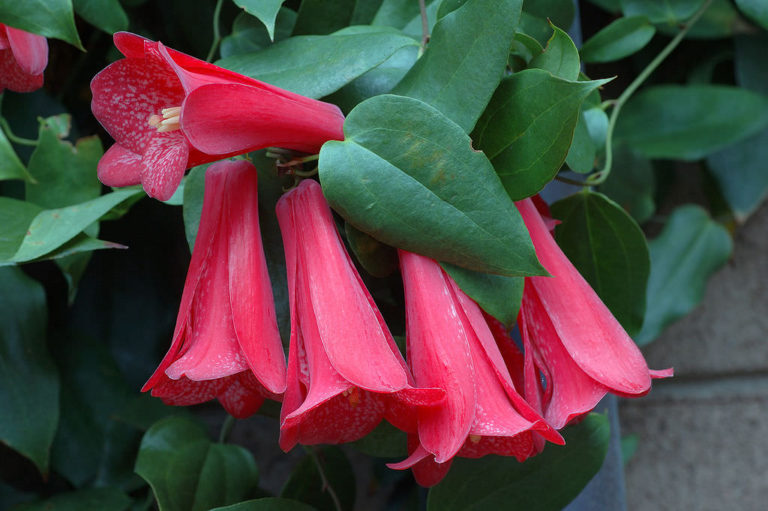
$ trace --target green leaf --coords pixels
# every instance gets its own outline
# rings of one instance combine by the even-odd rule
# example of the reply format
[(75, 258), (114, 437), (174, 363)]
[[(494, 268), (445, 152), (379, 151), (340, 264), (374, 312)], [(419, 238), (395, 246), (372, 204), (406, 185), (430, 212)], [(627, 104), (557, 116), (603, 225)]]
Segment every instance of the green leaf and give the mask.
[(110, 34), (128, 29), (129, 23), (127, 15), (120, 4), (119, 0), (73, 0), (74, 9), (77, 14), (93, 25)]
[(470, 139), (459, 127), (430, 106), (415, 99), (385, 95), (372, 98), (359, 105), (348, 116), (344, 125), (345, 141), (328, 141), (321, 150), (319, 164), (321, 182), (328, 202), (352, 225), (387, 244), (478, 271), (510, 275), (538, 274), (541, 269), (535, 257), (529, 237), (516, 208), (501, 186), (490, 164), (483, 154), (472, 149)]
[(46, 346), (47, 309), (45, 292), (42, 285), (24, 274), (21, 269), (14, 267), (0, 268), (0, 372), (0, 400), (2, 407), (0, 418), (0, 441), (30, 459), (44, 476), (48, 474), (50, 447), (54, 437), (59, 417), (59, 382), (57, 372)]
[(128, 510), (132, 502), (127, 495), (118, 489), (117, 488), (97, 488), (61, 493), (41, 502), (25, 504), (15, 508), (14, 511), (123, 511)]
[[(565, 161), (569, 168), (575, 172), (580, 173), (590, 173), (595, 166), (595, 162), (597, 151), (597, 146), (590, 134), (585, 113), (583, 110), (579, 115), (577, 123), (574, 132), (574, 136)], [(595, 111), (602, 112), (602, 110), (593, 108), (591, 111)]]
[[(733, 36), (736, 33), (744, 32), (749, 23), (742, 18), (730, 0), (713, 0), (702, 15), (686, 34), (686, 38), (691, 39), (719, 39)], [(660, 32), (672, 37), (681, 31), (679, 25), (671, 25), (663, 24), (658, 26)]]
[(23, 1), (6, 1), (0, 2), (0, 22), (25, 31), (63, 40), (84, 51), (75, 27), (72, 0), (25, 0)]
[(735, 0), (736, 4), (741, 11), (754, 21), (761, 25), (763, 29), (768, 30), (768, 4), (763, 0)]
[(589, 0), (589, 2), (597, 6), (610, 13), (615, 14), (620, 12), (621, 8), (621, 0)]
[(400, 48), (417, 45), (416, 41), (393, 30), (371, 27), (365, 28), (359, 27), (358, 31), (322, 36), (311, 36), (291, 37), (259, 52), (239, 55), (220, 60), (217, 65), (308, 97), (317, 98), (330, 94), (383, 62)]
[(507, 326), (513, 325), (516, 321), (522, 298), (524, 278), (498, 275), (476, 272), (443, 262), (442, 267), (454, 280), (464, 292), (480, 305), (483, 310), (500, 321)]
[[(383, 0), (372, 21), (371, 25), (388, 26), (403, 29), (411, 20), (420, 15), (419, 3), (409, 0)], [(435, 1), (426, 0), (427, 7)]]
[(2, 129), (0, 129), (0, 180), (14, 179), (29, 180), (30, 176), (23, 164), (17, 155)]
[(639, 438), (637, 434), (632, 434), (628, 435), (622, 436), (620, 444), (623, 464), (626, 465), (634, 456), (636, 452), (639, 445)]
[(539, 18), (551, 20), (555, 25), (568, 28), (573, 22), (575, 12), (574, 3), (570, 0), (537, 0), (524, 3), (523, 9), (526, 13)]
[(298, 15), (293, 33), (295, 35), (318, 34), (323, 35), (332, 33), (349, 25), (355, 6), (355, 0), (336, 0), (329, 2), (326, 0), (302, 0), (298, 11)]
[(623, 12), (626, 17), (635, 16), (644, 16), (648, 18), (654, 23), (665, 23), (671, 25), (680, 24), (692, 16), (704, 4), (705, 0), (621, 0), (621, 4)]
[[(355, 473), (353, 468), (343, 451), (337, 447), (330, 446), (322, 448), (309, 447), (313, 452), (304, 457), (295, 467), (281, 492), (280, 497), (297, 500), (313, 506), (322, 511), (336, 511), (336, 507), (325, 485), (330, 486), (336, 494), (342, 509), (353, 510), (355, 498)], [(321, 464), (324, 475), (324, 479), (318, 471), (317, 463)]]
[(35, 217), (43, 210), (34, 204), (5, 197), (0, 197), (0, 262), (11, 260), (22, 242), (27, 232), (27, 228)]
[(191, 169), (186, 179), (183, 194), (183, 218), (186, 238), (189, 246), (190, 252), (193, 250), (202, 212), (205, 183), (205, 174), (209, 164), (204, 164)]
[(348, 243), (362, 267), (370, 274), (381, 279), (395, 272), (398, 268), (398, 258), (395, 249), (384, 244), (365, 233), (357, 229), (349, 223), (345, 221), (345, 232)]
[(764, 66), (764, 58), (768, 49), (768, 34), (762, 33), (757, 35), (741, 36), (734, 38), (734, 62), (736, 83), (744, 88), (764, 95), (768, 95), (768, 66)]
[(78, 140), (75, 146), (59, 137), (60, 131), (53, 125), (58, 117), (52, 117), (41, 123), (37, 145), (29, 161), (28, 170), (35, 177), (36, 183), (26, 183), (25, 190), (26, 200), (46, 209), (59, 208), (88, 201), (99, 196), (102, 191), (96, 173), (97, 164), (103, 153), (101, 142), (96, 135)]
[(252, 455), (242, 447), (229, 444), (215, 444), (210, 441), (201, 425), (188, 419), (173, 417), (157, 422), (144, 435), (136, 462), (136, 472), (152, 486), (160, 511), (203, 511), (241, 501), (251, 496), (257, 485), (258, 472)]
[(274, 40), (275, 24), (278, 13), (284, 1), (285, 0), (233, 0), (235, 4), (242, 8), (248, 13), (257, 18), (263, 23), (267, 30), (270, 40)]
[(301, 502), (289, 499), (279, 498), (270, 498), (272, 497), (252, 500), (229, 506), (212, 509), (211, 511), (315, 511), (315, 508)]
[(618, 205), (603, 195), (595, 192), (584, 191), (556, 202), (551, 207), (553, 217), (562, 221), (556, 228), (555, 233), (558, 244), (571, 262), (592, 287), (627, 332), (631, 335), (639, 331), (643, 323), (646, 305), (645, 295), (650, 267), (649, 253), (644, 234), (634, 220)]
[(472, 129), (492, 95), (503, 75), (512, 42), (520, 15), (522, 2), (518, 0), (469, 0), (463, 6), (440, 19), (435, 26), (427, 50), (394, 90), (395, 94), (416, 98), (436, 108), (468, 132)]
[(628, 101), (619, 118), (616, 129), (616, 140), (626, 141), (634, 151), (649, 158), (662, 158), (692, 160), (700, 159), (758, 132), (768, 124), (768, 98), (737, 87), (717, 85), (663, 85), (648, 88)]
[(54, 251), (70, 240), (117, 205), (140, 192), (136, 190), (119, 190), (83, 203), (63, 208), (44, 210), (37, 214), (27, 228), (26, 233), (12, 260), (16, 262), (24, 262), (39, 258)]
[(558, 172), (569, 150), (578, 118), (581, 104), (585, 97), (608, 80), (586, 81), (569, 81), (558, 78), (545, 70), (531, 69), (514, 74), (503, 80), (479, 121), (472, 137), (477, 147), (484, 151), (492, 163), (512, 199), (517, 200), (533, 195), (542, 189)]
[(619, 18), (601, 30), (584, 43), (581, 50), (581, 58), (587, 63), (607, 62), (619, 60), (635, 53), (647, 45), (655, 33), (655, 29), (644, 15), (629, 17)]
[(732, 240), (724, 228), (712, 220), (702, 208), (692, 205), (684, 205), (675, 209), (660, 236), (650, 242), (651, 271), (648, 285), (646, 315), (642, 330), (634, 339), (641, 346), (649, 343), (657, 337), (667, 325), (690, 312), (702, 299), (708, 278), (729, 259), (732, 249)]
[[(258, 19), (243, 11), (234, 20), (231, 33), (222, 39), (220, 49), (221, 58), (226, 58), (241, 54), (254, 53), (270, 46), (273, 42), (263, 23)], [(281, 41), (290, 37), (296, 18), (296, 12), (284, 7), (278, 11), (274, 29), (274, 41)]]
[(516, 510), (559, 511), (575, 498), (601, 467), (607, 451), (610, 437), (610, 423), (605, 415), (590, 414), (578, 425), (569, 427), (563, 431), (566, 442), (565, 446), (547, 445), (543, 453), (520, 464), (512, 457), (490, 456), (475, 460), (460, 458), (454, 459), (451, 469), (443, 480), (429, 491), (427, 503), (427, 511), (478, 511), (492, 509), (509, 509), (512, 504)]
[(555, 76), (568, 80), (576, 80), (579, 76), (580, 69), (579, 54), (575, 45), (568, 34), (550, 22), (553, 33), (546, 46), (543, 52), (533, 58), (529, 63), (529, 67), (543, 69), (550, 72)]
[(600, 187), (599, 191), (604, 194), (623, 207), (638, 223), (642, 223), (651, 218), (656, 209), (654, 197), (656, 187), (655, 182), (655, 177), (651, 163), (648, 159), (636, 155), (622, 145), (614, 146), (613, 153), (614, 162), (608, 178)]

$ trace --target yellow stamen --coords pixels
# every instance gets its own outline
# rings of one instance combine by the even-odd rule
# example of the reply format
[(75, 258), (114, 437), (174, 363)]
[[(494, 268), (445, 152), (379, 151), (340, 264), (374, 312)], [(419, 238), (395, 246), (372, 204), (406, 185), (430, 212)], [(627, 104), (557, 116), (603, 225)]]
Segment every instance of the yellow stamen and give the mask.
[(476, 444), (479, 443), (482, 438), (482, 436), (480, 435), (471, 434), (469, 435), (469, 439), (472, 443)]
[(343, 395), (348, 398), (350, 404), (353, 408), (360, 404), (361, 399), (361, 395), (359, 387), (353, 387), (343, 391)]
[(156, 128), (158, 132), (170, 132), (180, 129), (180, 121), (181, 107), (172, 107), (168, 108), (164, 108), (160, 111), (162, 115), (153, 114), (148, 119), (148, 124), (152, 127)]

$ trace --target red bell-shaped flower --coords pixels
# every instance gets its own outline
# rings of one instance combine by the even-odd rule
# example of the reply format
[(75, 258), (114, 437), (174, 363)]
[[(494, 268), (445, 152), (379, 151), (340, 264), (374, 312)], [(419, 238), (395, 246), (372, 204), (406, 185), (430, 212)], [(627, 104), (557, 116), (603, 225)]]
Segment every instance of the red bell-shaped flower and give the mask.
[(200, 224), (185, 284), (171, 347), (156, 371), (142, 389), (172, 405), (191, 405), (217, 398), (229, 413), (236, 417), (246, 417), (256, 412), (266, 397), (279, 400), (279, 395), (285, 391), (285, 358), (278, 330), (271, 287), (260, 235), (257, 205), (257, 173), (252, 164), (244, 160), (219, 162), (210, 166), (206, 172), (204, 200)]
[(114, 35), (115, 46), (127, 57), (110, 65), (94, 77), (91, 83), (93, 113), (117, 142), (104, 155), (98, 165), (99, 180), (110, 186), (123, 186), (142, 183), (148, 195), (167, 201), (177, 188), (185, 170), (189, 167), (270, 146), (282, 147), (315, 154), (324, 142), (331, 139), (343, 139), (342, 127), (344, 118), (337, 106), (301, 96), (202, 61), (131, 33), (120, 32)]
[[(558, 246), (531, 198), (516, 203), (530, 234), (539, 260), (553, 277), (526, 277), (522, 304), (518, 322), (524, 343), (526, 396), (555, 428), (561, 428), (573, 419), (592, 410), (599, 400), (608, 392), (628, 397), (638, 397), (647, 393), (651, 386), (651, 378), (672, 376), (672, 370), (654, 371), (649, 369), (643, 356), (633, 341)], [(542, 385), (542, 375), (546, 383)]]
[(6, 88), (16, 92), (29, 92), (39, 89), (43, 83), (43, 74), (48, 62), (48, 45), (45, 37), (20, 30), (0, 23), (0, 93)]
[(295, 189), (284, 195), (277, 204), (277, 214), (285, 248), (291, 318), (291, 335), (288, 359), (287, 387), (282, 406), (280, 446), (286, 452), (297, 444), (339, 443), (357, 440), (369, 432), (385, 417), (401, 429), (415, 429), (416, 409), (437, 403), (443, 399), (443, 390), (414, 388), (413, 379), (379, 311), (356, 270), (339, 236), (329, 207), (317, 182), (306, 179)]
[(434, 260), (409, 252), (399, 251), (405, 292), (408, 358), (417, 385), (444, 389), (447, 397), (440, 405), (418, 410), (418, 443), (412, 441), (410, 458), (389, 467), (399, 469), (412, 468), (417, 481), (424, 486), (436, 484), (446, 473), (454, 456), (477, 458), (489, 454), (514, 456), (521, 461), (536, 453), (535, 434), (562, 445), (562, 438), (523, 399), (516, 388), (491, 330), (479, 306), (467, 296)]

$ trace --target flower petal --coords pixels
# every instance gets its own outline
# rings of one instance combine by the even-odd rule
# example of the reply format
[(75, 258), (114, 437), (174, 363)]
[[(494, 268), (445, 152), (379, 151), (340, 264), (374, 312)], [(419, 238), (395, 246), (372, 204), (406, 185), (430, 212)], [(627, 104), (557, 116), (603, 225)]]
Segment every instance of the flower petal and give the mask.
[(48, 60), (48, 46), (46, 38), (40, 35), (34, 34), (8, 26), (6, 26), (6, 35), (15, 59), (22, 71), (30, 75), (41, 75), (47, 66)]
[(18, 92), (30, 92), (39, 89), (43, 84), (43, 74), (31, 75), (23, 71), (19, 65), (10, 49), (0, 50), (0, 92), (5, 88)]
[(228, 256), (230, 301), (234, 326), (241, 349), (257, 379), (274, 394), (283, 394), (286, 386), (286, 370), (285, 357), (277, 324), (274, 302), (259, 226), (257, 187), (257, 173), (253, 165), (244, 160), (234, 162), (220, 162), (207, 171), (221, 173), (226, 182), (227, 203), (224, 207), (224, 217), (222, 223), (228, 230)]
[(445, 390), (446, 398), (437, 407), (422, 409), (419, 414), (418, 434), (421, 445), (435, 456), (436, 461), (442, 463), (453, 457), (463, 445), (474, 419), (476, 399), (473, 362), (467, 339), (468, 333), (459, 318), (458, 305), (439, 265), (431, 259), (405, 251), (399, 251), (405, 293), (407, 337), (409, 362), (417, 384), (421, 387), (437, 387)]
[(158, 131), (147, 123), (150, 117), (160, 113), (163, 108), (181, 106), (185, 94), (174, 73), (159, 60), (126, 58), (111, 64), (95, 76), (91, 82), (91, 89), (93, 96), (91, 107), (94, 115), (115, 140), (128, 149), (138, 154), (143, 154), (151, 136)]
[(118, 144), (114, 144), (107, 150), (99, 161), (97, 167), (97, 174), (98, 178), (103, 184), (113, 187), (119, 187), (135, 185), (141, 183), (141, 171), (142, 167), (141, 156)]
[(274, 146), (316, 154), (325, 141), (343, 139), (342, 128), (344, 117), (336, 105), (315, 101), (308, 105), (305, 101), (299, 102), (283, 94), (278, 94), (267, 89), (241, 84), (223, 84), (204, 85), (191, 91), (185, 100), (181, 118), (182, 129), (192, 145), (207, 154), (233, 154)]
[(545, 405), (544, 417), (555, 429), (560, 429), (573, 419), (592, 410), (609, 389), (586, 374), (566, 350), (550, 318), (549, 312), (539, 300), (534, 287), (529, 288), (526, 282), (521, 312), (525, 317), (525, 328), (522, 333), (527, 349), (531, 345), (546, 366), (548, 379), (546, 385), (552, 396)]
[(178, 187), (184, 175), (187, 165), (189, 149), (185, 139), (179, 131), (163, 133), (156, 132), (149, 140), (142, 158), (142, 165), (141, 176), (144, 189), (148, 195), (162, 201), (169, 200)]
[(638, 348), (594, 291), (573, 266), (557, 245), (531, 200), (527, 199), (516, 203), (527, 226), (540, 261), (553, 277), (530, 277), (526, 279), (535, 288), (537, 296), (552, 321), (552, 325), (564, 347), (579, 367), (596, 381), (617, 392), (628, 394), (644, 394), (650, 387), (650, 377), (647, 365)]

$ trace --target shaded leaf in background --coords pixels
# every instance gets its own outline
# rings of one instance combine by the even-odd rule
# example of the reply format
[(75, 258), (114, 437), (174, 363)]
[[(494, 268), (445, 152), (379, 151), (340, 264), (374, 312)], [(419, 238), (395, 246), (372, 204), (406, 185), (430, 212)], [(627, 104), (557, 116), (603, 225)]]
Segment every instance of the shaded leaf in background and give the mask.
[(709, 277), (729, 259), (733, 244), (727, 231), (720, 225), (711, 219), (705, 210), (695, 205), (684, 205), (675, 209), (660, 235), (649, 243), (651, 262), (651, 270), (648, 283), (646, 315), (642, 330), (635, 337), (635, 341), (642, 346), (654, 340), (666, 326), (690, 312), (702, 299)]
[(0, 415), (0, 441), (30, 459), (44, 476), (48, 474), (50, 451), (59, 418), (59, 394), (60, 386), (57, 372), (46, 346), (47, 310), (45, 292), (42, 285), (29, 277), (18, 267), (0, 268), (0, 372), (0, 401), (2, 408)]
[(768, 30), (768, 4), (763, 0), (735, 0), (736, 4), (741, 11), (754, 21), (761, 25), (763, 29)]
[(125, 493), (115, 488), (95, 488), (57, 494), (45, 501), (21, 505), (13, 511), (124, 511), (130, 508), (132, 501)]
[(35, 217), (43, 210), (41, 208), (31, 203), (5, 197), (0, 197), (0, 264), (11, 260), (22, 242), (26, 234), (27, 228)]
[(328, 202), (352, 225), (385, 243), (474, 270), (509, 275), (535, 274), (541, 271), (526, 230), (514, 205), (505, 192), (484, 155), (472, 149), (469, 137), (455, 124), (428, 105), (417, 100), (398, 96), (385, 95), (372, 98), (359, 105), (348, 116), (344, 125), (345, 141), (329, 141), (321, 149), (319, 165), (321, 183)]
[(393, 91), (395, 94), (413, 97), (433, 106), (468, 132), (472, 129), (492, 95), (502, 77), (521, 11), (521, 0), (469, 0), (463, 6), (440, 19), (434, 27), (427, 50)]
[(119, 1), (120, 0), (73, 0), (74, 9), (77, 14), (93, 25), (99, 28), (110, 35), (119, 31), (127, 30), (129, 25), (129, 20)]
[(647, 88), (629, 100), (620, 115), (617, 123), (615, 138), (628, 143), (634, 151), (649, 158), (660, 158), (694, 160), (702, 158), (756, 133), (768, 124), (768, 98), (744, 89), (729, 86), (713, 85), (664, 85)]
[(321, 465), (328, 485), (334, 490), (343, 510), (352, 510), (355, 502), (355, 472), (347, 457), (342, 450), (334, 446), (322, 447), (324, 448), (308, 447), (315, 452), (307, 455), (296, 465), (281, 491), (280, 497), (299, 501), (310, 505), (321, 511), (337, 511), (334, 503), (318, 470), (314, 456)]
[(624, 15), (628, 17), (633, 16), (646, 16), (652, 23), (665, 23), (671, 25), (680, 24), (692, 16), (704, 4), (705, 0), (621, 0), (621, 5)]
[(523, 11), (527, 13), (542, 19), (550, 19), (556, 25), (568, 29), (573, 23), (575, 12), (574, 3), (570, 0), (537, 0), (525, 2), (523, 6)]
[(529, 67), (543, 69), (550, 72), (555, 76), (568, 80), (577, 80), (580, 70), (579, 53), (569, 35), (561, 29), (550, 23), (553, 33), (542, 53), (533, 57), (529, 64)]
[(184, 418), (172, 417), (158, 422), (147, 431), (142, 440), (135, 468), (136, 472), (149, 483), (159, 504), (160, 511), (206, 511), (212, 508), (239, 502), (251, 496), (256, 488), (258, 477), (256, 465), (250, 452), (237, 445), (212, 443), (200, 424)]
[(516, 321), (522, 298), (524, 278), (513, 277), (477, 272), (446, 263), (442, 263), (443, 269), (448, 273), (464, 292), (480, 305), (484, 311), (497, 319), (510, 328)]
[(599, 191), (620, 205), (640, 224), (651, 218), (656, 209), (654, 198), (656, 188), (655, 175), (650, 160), (636, 155), (629, 150), (625, 145), (615, 145), (613, 149), (613, 156), (614, 160), (611, 172), (605, 182), (599, 186)]
[(355, 6), (355, 0), (335, 0), (331, 2), (324, 0), (302, 0), (298, 12), (296, 23), (294, 27), (293, 35), (297, 35), (316, 34), (323, 35), (332, 33), (349, 25)]
[(262, 51), (234, 56), (218, 61), (217, 65), (308, 97), (319, 98), (334, 92), (361, 75), (382, 63), (400, 48), (419, 44), (415, 40), (390, 29), (371, 27), (355, 27), (354, 31), (324, 36), (311, 36), (293, 37), (277, 43)]
[(575, 172), (580, 173), (588, 173), (594, 168), (597, 151), (597, 145), (590, 134), (585, 113), (581, 111), (575, 128), (572, 142), (567, 154), (565, 161), (569, 168)]
[(580, 51), (581, 58), (587, 63), (598, 63), (619, 60), (635, 53), (647, 45), (655, 33), (655, 29), (645, 16), (621, 17), (605, 27), (585, 42)]
[[(723, 196), (739, 221), (743, 221), (755, 210), (768, 194), (768, 174), (764, 165), (768, 158), (768, 127), (762, 131), (731, 146), (709, 156), (707, 163), (712, 174), (717, 181)], [(735, 38), (734, 57), (737, 83), (747, 89), (768, 96), (768, 66), (765, 66), (765, 56), (768, 51), (768, 35), (764, 34), (743, 36)]]
[(355, 256), (361, 265), (367, 272), (375, 277), (382, 278), (394, 273), (398, 268), (398, 257), (395, 249), (382, 243), (365, 233), (357, 229), (349, 223), (345, 222), (345, 232), (347, 241)]
[(479, 121), (473, 135), (473, 141), (491, 161), (512, 200), (519, 200), (537, 193), (553, 178), (560, 168), (569, 150), (578, 118), (581, 103), (588, 94), (608, 81), (602, 80), (584, 82), (563, 80), (544, 70), (530, 69), (515, 74), (503, 80)]
[(307, 504), (294, 500), (282, 498), (262, 498), (244, 502), (229, 506), (216, 508), (209, 511), (315, 511), (315, 508)]
[[(686, 39), (716, 39), (730, 37), (736, 32), (750, 31), (749, 22), (742, 18), (730, 0), (713, 0), (702, 15), (690, 29), (686, 35)], [(676, 25), (672, 25), (662, 24), (657, 27), (661, 33), (671, 36), (675, 35), (680, 31), (680, 27)]]
[(646, 304), (645, 296), (650, 266), (649, 254), (644, 234), (634, 220), (617, 204), (599, 193), (584, 190), (586, 191), (574, 194), (551, 205), (552, 216), (562, 222), (555, 227), (556, 241), (568, 258), (630, 335), (637, 333), (642, 327)]
[[(247, 53), (253, 53), (270, 46), (272, 42), (266, 28), (262, 22), (244, 11), (236, 17), (233, 24), (231, 33), (222, 39), (220, 49), (221, 59)], [(290, 37), (296, 18), (296, 12), (286, 8), (281, 8), (278, 13), (275, 24), (274, 33), (274, 42), (281, 41)]]
[(260, 20), (267, 29), (270, 40), (274, 40), (275, 26), (276, 19), (284, 0), (233, 0), (235, 4), (242, 8), (248, 13)]
[(382, 458), (403, 458), (408, 456), (406, 433), (396, 428), (386, 421), (382, 421), (373, 431), (362, 438), (349, 444), (351, 447), (360, 452), (372, 456)]
[(509, 509), (512, 504), (515, 509), (535, 511), (559, 511), (572, 501), (599, 470), (607, 452), (610, 435), (610, 423), (605, 415), (590, 414), (580, 424), (563, 429), (566, 446), (547, 445), (544, 452), (520, 464), (513, 457), (488, 456), (474, 460), (463, 458), (454, 459), (451, 469), (443, 480), (428, 492), (427, 511), (478, 511), (490, 509)]
[(133, 472), (133, 464), (141, 437), (139, 430), (125, 423), (116, 421), (115, 412), (123, 408), (136, 397), (136, 390), (128, 384), (114, 361), (107, 344), (80, 333), (63, 334), (56, 331), (53, 352), (62, 380), (60, 421), (51, 454), (51, 464), (58, 474), (62, 475), (76, 487), (88, 485), (103, 486), (118, 486), (128, 492), (141, 482)]
[(6, 1), (0, 2), (0, 22), (25, 31), (63, 40), (84, 51), (75, 27), (72, 0), (25, 0), (23, 1)]

